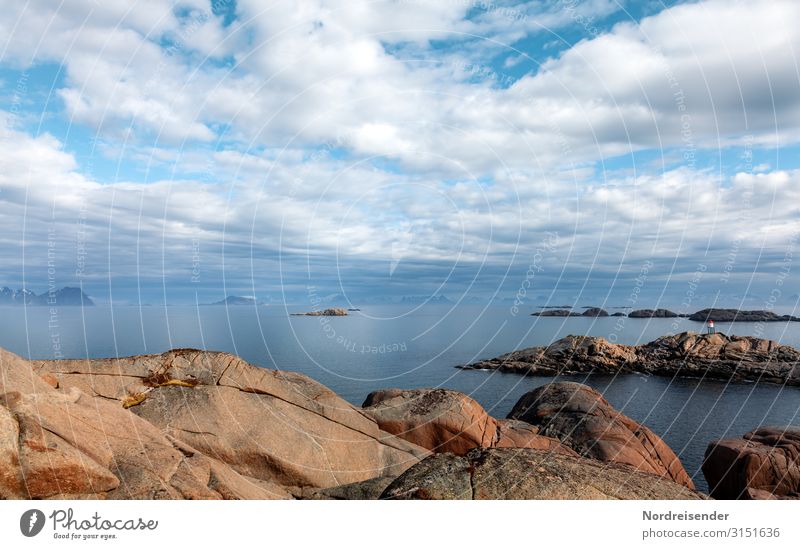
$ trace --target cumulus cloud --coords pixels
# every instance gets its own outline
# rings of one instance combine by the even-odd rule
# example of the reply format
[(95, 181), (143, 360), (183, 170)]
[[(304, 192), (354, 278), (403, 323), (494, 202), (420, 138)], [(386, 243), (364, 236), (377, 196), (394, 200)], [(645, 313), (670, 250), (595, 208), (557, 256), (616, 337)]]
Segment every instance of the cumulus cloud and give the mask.
[[(435, 289), (445, 280), (466, 287), (478, 279), (485, 294), (518, 280), (544, 234), (558, 233), (560, 245), (551, 252), (551, 286), (565, 285), (567, 278), (599, 280), (596, 291), (648, 260), (658, 261), (664, 277), (680, 280), (702, 263), (722, 271), (734, 254), (736, 275), (769, 279), (796, 233), (798, 172), (776, 162), (729, 174), (696, 163), (732, 146), (781, 147), (798, 142), (800, 87), (795, 54), (800, 38), (798, 5), (791, 1), (707, 1), (674, 6), (636, 22), (623, 22), (606, 31), (587, 27), (588, 16), (603, 17), (620, 8), (615, 1), (505, 3), (380, 1), (234, 2), (232, 20), (204, 0), (146, 0), (126, 6), (83, 0), (57, 7), (41, 0), (14, 3), (0, 15), (0, 30), (7, 39), (1, 65), (16, 68), (52, 62), (66, 75), (55, 91), (64, 120), (88, 129), (127, 166), (160, 167), (172, 177), (102, 181), (91, 176), (57, 138), (21, 129), (19, 116), (4, 115), (0, 200), (19, 213), (4, 221), (3, 274), (8, 283), (27, 281), (42, 275), (44, 246), (55, 237), (70, 283), (79, 239), (90, 250), (85, 280), (125, 288), (135, 281), (190, 287), (192, 266), (200, 249), (206, 290), (213, 290), (221, 279), (271, 292), (314, 278), (338, 285), (407, 293), (424, 280)], [(586, 38), (550, 58), (546, 50), (525, 53), (522, 38), (579, 28)], [(635, 166), (627, 173), (603, 169), (607, 159), (650, 150), (660, 162)], [(521, 57), (533, 60), (531, 73), (510, 75)]]

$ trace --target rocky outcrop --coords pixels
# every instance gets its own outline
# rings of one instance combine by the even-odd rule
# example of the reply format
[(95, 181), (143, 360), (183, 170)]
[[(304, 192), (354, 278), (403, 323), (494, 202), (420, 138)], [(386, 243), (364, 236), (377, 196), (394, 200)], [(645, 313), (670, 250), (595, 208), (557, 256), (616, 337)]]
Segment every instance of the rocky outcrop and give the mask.
[(340, 308), (336, 308), (328, 308), (323, 310), (306, 312), (304, 313), (292, 313), (292, 316), (348, 316), (348, 309)]
[(580, 316), (589, 317), (608, 317), (609, 313), (605, 310), (601, 308), (595, 307), (588, 307)]
[(608, 317), (609, 313), (601, 308), (593, 307), (589, 307), (582, 313), (573, 312), (567, 309), (549, 309), (536, 312), (531, 314), (531, 316), (552, 317)]
[(464, 369), (486, 369), (537, 375), (556, 375), (587, 372), (607, 373), (614, 374), (626, 369), (626, 364), (637, 361), (636, 348), (610, 343), (603, 338), (586, 336), (567, 336), (546, 347), (534, 347), (512, 352), (495, 358), (460, 367)]
[(583, 458), (532, 450), (506, 449), (474, 449), (464, 457), (446, 453), (432, 456), (411, 468), (391, 483), (381, 495), (381, 499), (430, 499), (434, 500), (457, 499), (491, 500), (504, 499), (554, 499), (563, 500), (586, 499), (615, 499), (702, 500), (705, 496), (678, 484), (622, 465), (605, 463)]
[(581, 316), (581, 313), (576, 313), (566, 309), (549, 309), (541, 311), (532, 313), (531, 316), (550, 317), (573, 317)]
[(364, 412), (378, 423), (381, 429), (422, 447), (437, 452), (451, 452), (461, 455), (474, 447), (491, 447), (498, 435), (496, 423), (477, 402), (462, 393), (441, 389), (401, 390), (389, 389), (370, 393), (363, 405)]
[(789, 315), (778, 315), (771, 311), (757, 310), (752, 310), (746, 311), (735, 309), (728, 309), (711, 308), (698, 311), (689, 316), (689, 320), (704, 322), (711, 320), (723, 322), (768, 322), (791, 321), (800, 321), (800, 318)]
[(243, 497), (269, 499), (290, 497), (285, 489), (271, 482), (243, 477), (225, 463), (200, 453), (188, 445), (167, 435), (153, 425), (124, 409), (118, 401), (88, 395), (75, 386), (57, 390), (40, 379), (26, 360), (0, 350), (0, 363), (3, 373), (0, 383), (0, 421), (3, 425), (4, 441), (0, 446), (0, 498), (95, 498), (154, 499)]
[(757, 429), (744, 435), (741, 439), (726, 439), (713, 442), (707, 448), (702, 468), (703, 474), (708, 482), (711, 495), (718, 499), (800, 499), (800, 427), (767, 427)]
[(584, 457), (628, 465), (638, 470), (663, 477), (694, 490), (694, 485), (675, 453), (651, 430), (614, 409), (597, 391), (585, 385), (571, 382), (556, 382), (538, 388), (523, 395), (509, 414), (509, 418), (520, 420), (539, 427), (539, 434), (557, 439)]
[[(0, 447), (0, 497), (43, 498), (51, 497), (134, 498), (235, 498), (264, 499), (292, 497), (305, 487), (328, 488), (383, 476), (395, 476), (427, 455), (428, 451), (380, 430), (374, 421), (321, 385), (302, 375), (257, 368), (229, 354), (177, 349), (160, 355), (102, 360), (28, 362), (3, 350), (0, 392), (0, 422), (4, 427)], [(58, 389), (42, 380), (42, 374), (56, 380)]]
[(389, 389), (370, 393), (363, 405), (364, 412), (378, 423), (379, 428), (414, 444), (435, 452), (448, 452), (461, 455), (476, 447), (533, 448), (571, 454), (570, 450), (554, 439), (541, 436), (537, 428), (521, 421), (499, 421), (492, 417), (475, 401), (463, 393), (442, 389), (426, 389), (410, 390)]
[(557, 375), (579, 373), (592, 373), (611, 374), (636, 372), (655, 375), (700, 377), (730, 381), (758, 381), (798, 386), (800, 382), (800, 351), (770, 340), (740, 336), (728, 336), (722, 333), (704, 334), (686, 332), (663, 337), (638, 347), (611, 343), (603, 338), (586, 336), (567, 336), (546, 347), (535, 347), (512, 352), (495, 358), (460, 367), (466, 369), (488, 369), (532, 375)]
[(628, 317), (633, 318), (674, 318), (678, 317), (678, 314), (672, 311), (665, 309), (642, 309), (631, 311), (628, 315)]

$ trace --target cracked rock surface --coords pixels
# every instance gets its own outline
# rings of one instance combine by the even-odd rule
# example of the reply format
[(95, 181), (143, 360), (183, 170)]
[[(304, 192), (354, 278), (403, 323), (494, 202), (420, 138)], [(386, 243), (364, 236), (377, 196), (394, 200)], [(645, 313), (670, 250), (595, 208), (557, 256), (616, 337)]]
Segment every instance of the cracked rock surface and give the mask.
[(712, 494), (716, 499), (800, 499), (800, 427), (763, 427), (750, 432), (739, 439), (725, 439), (711, 442), (706, 451), (702, 469), (707, 480)]
[(579, 457), (538, 450), (493, 448), (489, 449), (475, 449), (462, 456), (447, 453), (431, 456), (404, 473), (389, 485), (380, 497), (384, 499), (463, 499), (484, 500), (507, 499), (592, 499), (707, 499), (703, 495), (670, 481), (637, 471), (624, 465), (605, 463)]
[[(375, 421), (325, 387), (300, 374), (258, 368), (230, 354), (175, 349), (163, 354), (114, 359), (41, 361), (30, 362), (3, 350), (0, 355), (0, 498), (36, 498), (61, 497), (173, 499), (232, 498), (265, 499), (293, 497), (305, 487), (327, 488), (389, 475), (396, 476), (428, 454), (426, 450), (380, 430)], [(122, 405), (131, 395), (140, 395), (127, 410)]]

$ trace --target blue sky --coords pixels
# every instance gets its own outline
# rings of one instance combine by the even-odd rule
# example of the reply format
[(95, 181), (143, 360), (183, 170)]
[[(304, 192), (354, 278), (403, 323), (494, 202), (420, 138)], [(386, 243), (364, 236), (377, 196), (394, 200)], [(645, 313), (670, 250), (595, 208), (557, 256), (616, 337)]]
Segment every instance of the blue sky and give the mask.
[(405, 295), (446, 295), (453, 300), (523, 299), (525, 306), (558, 303), (622, 305), (680, 305), (699, 269), (703, 270), (695, 304), (793, 308), (800, 290), (791, 275), (798, 230), (800, 103), (798, 7), (794, 1), (631, 2), (602, 0), (480, 2), (464, 0), (309, 1), (266, 4), (253, 0), (144, 0), (125, 6), (79, 0), (12, 2), (0, 17), (4, 45), (0, 53), (1, 137), (0, 203), (3, 209), (0, 284), (43, 291), (53, 277), (59, 285), (81, 285), (100, 302), (214, 302), (229, 293), (304, 304), (313, 285), (316, 292), (360, 303), (397, 300)]

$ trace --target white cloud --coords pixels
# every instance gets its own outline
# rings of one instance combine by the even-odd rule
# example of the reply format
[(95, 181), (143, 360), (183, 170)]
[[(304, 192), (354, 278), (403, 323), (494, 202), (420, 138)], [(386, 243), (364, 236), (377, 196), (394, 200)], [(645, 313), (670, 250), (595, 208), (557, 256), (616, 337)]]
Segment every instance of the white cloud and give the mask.
[[(54, 216), (67, 245), (74, 247), (75, 222), (88, 214), (98, 276), (111, 258), (118, 276), (176, 277), (191, 263), (192, 241), (200, 240), (211, 268), (222, 269), (221, 247), (236, 258), (224, 263), (241, 277), (250, 274), (249, 254), (257, 255), (260, 272), (274, 273), (278, 254), (361, 260), (393, 261), (475, 265), (485, 261), (499, 267), (520, 259), (545, 230), (557, 230), (565, 243), (560, 252), (562, 264), (611, 272), (630, 259), (657, 256), (688, 264), (700, 257), (723, 258), (734, 242), (753, 253), (779, 254), (795, 228), (798, 172), (760, 165), (729, 180), (688, 165), (657, 175), (649, 162), (628, 179), (611, 172), (595, 177), (593, 161), (648, 148), (674, 158), (673, 147), (712, 149), (746, 141), (756, 147), (797, 142), (800, 128), (800, 93), (795, 51), (800, 44), (798, 3), (784, 0), (728, 2), (716, 0), (680, 5), (580, 42), (509, 87), (499, 86), (487, 68), (494, 55), (520, 55), (502, 45), (541, 28), (582, 25), (577, 16), (611, 13), (617, 3), (597, 0), (568, 11), (563, 2), (516, 4), (527, 17), (513, 19), (500, 10), (485, 10), (467, 21), (470, 2), (336, 1), (277, 2), (237, 1), (237, 20), (227, 27), (209, 11), (209, 2), (153, 0), (126, 5), (86, 0), (66, 3), (58, 10), (41, 0), (15, 4), (0, 15), (0, 32), (8, 36), (3, 63), (62, 62), (67, 78), (59, 93), (70, 121), (92, 127), (125, 162), (168, 166), (176, 178), (147, 183), (93, 181), (52, 136), (34, 137), (7, 127), (3, 136), (1, 201), (24, 209), (26, 235), (14, 220), (7, 222), (5, 250), (21, 258), (15, 238), (42, 243)], [(25, 256), (33, 267), (42, 256)]]

